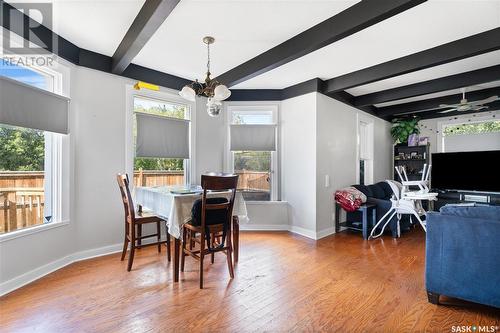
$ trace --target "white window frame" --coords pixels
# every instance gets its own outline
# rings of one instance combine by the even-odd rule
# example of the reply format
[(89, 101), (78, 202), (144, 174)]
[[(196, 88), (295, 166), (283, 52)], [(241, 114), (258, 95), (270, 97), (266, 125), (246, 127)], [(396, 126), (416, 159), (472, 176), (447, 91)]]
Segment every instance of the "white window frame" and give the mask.
[(125, 170), (129, 175), (133, 175), (134, 169), (134, 161), (135, 155), (133, 137), (134, 111), (134, 98), (141, 98), (153, 100), (171, 104), (182, 105), (187, 106), (187, 116), (190, 121), (190, 158), (184, 161), (184, 176), (185, 186), (190, 186), (195, 179), (196, 165), (195, 159), (196, 153), (195, 149), (196, 135), (196, 103), (187, 101), (179, 96), (177, 92), (170, 89), (162, 88), (158, 91), (153, 91), (145, 89), (137, 90), (133, 88), (133, 85), (126, 85), (126, 105), (127, 113), (125, 130), (126, 128), (125, 137), (126, 149)]
[[(374, 155), (374, 119), (366, 116), (362, 114), (358, 113), (357, 116), (357, 120), (356, 124), (357, 134), (356, 157), (357, 155), (356, 174), (356, 182), (359, 184), (361, 180), (360, 177), (360, 164), (361, 160), (365, 160), (364, 177), (365, 175), (364, 184), (366, 185), (373, 184), (374, 180), (374, 169), (373, 165)], [(361, 157), (361, 127), (366, 125), (366, 148), (365, 146), (366, 152), (365, 156)]]
[(438, 131), (437, 136), (437, 152), (445, 152), (446, 146), (445, 148), (444, 140), (445, 138), (444, 131), (446, 127), (455, 126), (464, 124), (479, 123), (500, 120), (492, 115), (499, 115), (500, 112), (496, 111), (498, 112), (487, 114), (471, 114), (455, 117), (453, 119), (449, 119), (442, 121), (438, 121), (437, 124)]
[[(45, 166), (44, 175), (45, 179), (44, 194), (49, 186), (51, 194), (52, 217), (50, 222), (17, 230), (0, 235), (0, 243), (39, 232), (67, 225), (69, 224), (70, 210), (70, 144), (70, 134), (66, 135), (55, 133), (45, 132), (45, 156), (50, 162), (50, 172), (47, 171)], [(54, 61), (52, 67), (29, 65), (23, 67), (38, 72), (43, 75), (53, 77), (51, 92), (64, 96), (69, 97), (70, 71), (68, 66)], [(9, 55), (10, 60), (16, 57), (12, 55)]]
[[(261, 111), (262, 112), (267, 112), (272, 111), (273, 122), (277, 128), (277, 134), (276, 151), (271, 152), (271, 196), (270, 201), (280, 201), (281, 199), (281, 188), (280, 179), (281, 169), (280, 150), (281, 146), (280, 133), (280, 108), (281, 104), (278, 102), (224, 102), (224, 108), (226, 132), (224, 162), (224, 168), (225, 172), (234, 172), (234, 155), (230, 148), (230, 126), (232, 123), (232, 114), (234, 111), (239, 112), (245, 112), (252, 113)], [(264, 203), (269, 201), (251, 201), (254, 203)]]

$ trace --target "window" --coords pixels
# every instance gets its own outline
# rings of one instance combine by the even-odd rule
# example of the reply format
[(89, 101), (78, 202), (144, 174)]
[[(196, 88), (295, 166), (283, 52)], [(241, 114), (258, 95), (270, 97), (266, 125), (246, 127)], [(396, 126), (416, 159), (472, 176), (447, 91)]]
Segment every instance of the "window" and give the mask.
[(231, 105), (228, 108), (229, 139), (227, 165), (228, 170), (239, 175), (238, 190), (242, 192), (244, 198), (248, 201), (263, 201), (278, 200), (278, 185), (277, 162), (278, 158), (277, 145), (278, 105), (263, 106)]
[[(157, 186), (186, 185), (190, 182), (187, 171), (189, 170), (189, 160), (180, 158), (147, 158), (134, 156), (134, 186)], [(167, 118), (184, 119), (190, 119), (190, 110), (187, 105), (170, 102), (152, 98), (139, 96), (134, 96), (134, 114), (149, 114)], [(137, 116), (134, 116), (133, 134), (134, 150), (136, 152), (137, 132)]]
[(374, 183), (373, 182), (373, 121), (370, 119), (364, 117), (358, 121), (358, 150), (359, 154), (358, 173), (358, 183), (362, 185)]
[[(24, 127), (13, 124), (0, 123), (0, 234), (4, 234), (34, 226), (61, 221), (62, 215), (60, 185), (61, 171), (59, 154), (61, 150), (62, 139), (63, 135), (38, 129)], [(56, 93), (57, 77), (48, 72), (37, 69), (19, 66), (0, 59), (0, 76), (9, 78), (31, 86)], [(33, 111), (41, 111), (43, 105), (36, 104), (41, 108)]]
[(477, 117), (469, 119), (465, 124), (463, 119), (457, 119), (461, 123), (442, 124), (442, 130), (441, 143), (442, 151), (449, 152), (475, 151), (494, 150), (500, 150), (500, 121), (493, 118), (492, 116), (485, 115), (482, 120), (478, 120)]
[(478, 134), (487, 133), (500, 132), (500, 120), (492, 120), (490, 121), (471, 123), (459, 124), (449, 125), (444, 128), (443, 135), (446, 136), (454, 135), (471, 134)]

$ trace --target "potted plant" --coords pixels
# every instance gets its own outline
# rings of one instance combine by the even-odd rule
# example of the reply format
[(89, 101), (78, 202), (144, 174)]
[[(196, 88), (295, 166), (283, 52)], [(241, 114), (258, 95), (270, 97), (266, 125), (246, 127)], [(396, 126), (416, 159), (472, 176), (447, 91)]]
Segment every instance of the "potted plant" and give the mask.
[(407, 118), (403, 119), (401, 118), (397, 118), (391, 121), (393, 124), (391, 130), (391, 135), (397, 144), (407, 144), (408, 140), (408, 136), (412, 134), (419, 134), (420, 132), (418, 123), (420, 118)]

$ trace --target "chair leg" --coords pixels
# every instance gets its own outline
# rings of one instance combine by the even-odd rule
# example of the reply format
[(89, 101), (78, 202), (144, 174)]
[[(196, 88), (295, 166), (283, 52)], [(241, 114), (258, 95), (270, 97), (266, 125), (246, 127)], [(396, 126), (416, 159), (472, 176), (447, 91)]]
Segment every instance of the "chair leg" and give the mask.
[(141, 240), (142, 234), (142, 224), (138, 224), (140, 225), (137, 225), (137, 235), (138, 237), (137, 242), (137, 246), (135, 246), (139, 249), (141, 248), (142, 242), (142, 238)]
[(157, 244), (158, 252), (159, 253), (161, 253), (161, 242), (160, 244), (161, 238), (161, 228), (160, 221), (158, 221), (157, 224), (157, 238), (158, 246)]
[(172, 261), (171, 260), (171, 238), (167, 227), (166, 234), (166, 238), (167, 254), (168, 262)]
[(125, 220), (125, 238), (123, 241), (123, 247), (122, 256), (120, 260), (123, 261), (125, 258), (126, 253), (127, 255), (128, 239), (129, 234), (128, 233), (130, 229), (129, 230), (129, 225), (126, 218)]
[(203, 267), (204, 267), (203, 263), (204, 259), (205, 241), (204, 237), (204, 233), (202, 230), (200, 237), (201, 242), (200, 247), (200, 254), (199, 267), (200, 273), (199, 271), (200, 285), (200, 289), (203, 289)]
[(132, 224), (130, 226), (131, 231), (130, 242), (130, 252), (128, 262), (127, 271), (131, 271), (134, 257), (134, 254), (136, 246), (135, 230), (135, 226), (136, 225)]
[(127, 250), (128, 244), (129, 243), (127, 237), (128, 236), (125, 236), (123, 248), (121, 257), (121, 261), (124, 261)]
[(234, 262), (238, 262), (239, 256), (239, 220), (237, 216), (233, 216), (233, 226), (232, 224), (233, 231), (232, 235), (234, 241), (232, 242), (233, 248), (234, 252), (233, 250)]
[[(211, 236), (210, 241), (212, 249), (213, 247), (214, 249), (215, 239), (215, 233), (212, 233)], [(215, 254), (213, 251), (211, 254), (211, 261), (212, 265), (214, 262)]]
[(227, 252), (226, 250), (227, 261), (229, 272), (231, 279), (234, 278), (234, 273), (232, 257), (232, 252), (233, 246), (232, 248), (231, 232), (231, 228), (229, 225), (229, 237), (227, 237)]
[(180, 271), (183, 272), (184, 272), (185, 259), (186, 239), (187, 230), (184, 228), (183, 227), (182, 233), (182, 237), (181, 252), (181, 256)]

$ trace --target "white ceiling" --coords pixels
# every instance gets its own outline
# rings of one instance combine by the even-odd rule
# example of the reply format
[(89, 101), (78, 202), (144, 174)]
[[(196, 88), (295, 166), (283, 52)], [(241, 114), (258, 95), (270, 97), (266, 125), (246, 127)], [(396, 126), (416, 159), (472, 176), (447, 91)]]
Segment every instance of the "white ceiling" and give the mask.
[(430, 80), (460, 73), (466, 72), (500, 64), (500, 51), (494, 51), (477, 56), (464, 59), (419, 71), (399, 76), (346, 90), (350, 93), (356, 96), (362, 95), (378, 91), (399, 87), (418, 82)]
[[(49, 0), (53, 5), (53, 31), (73, 43), (80, 47), (109, 56), (113, 55), (116, 49), (146, 0)], [(16, 3), (26, 3), (31, 0), (24, 0), (18, 1), (6, 0), (16, 8)]]
[(211, 48), (211, 70), (214, 77), (248, 60), (351, 6), (358, 1), (316, 0), (291, 0), (287, 1), (279, 0), (252, 1), (232, 0), (182, 0), (153, 37), (149, 41), (135, 59), (134, 63), (190, 79), (203, 79), (206, 71), (206, 47), (201, 38), (209, 34), (217, 40)]
[[(500, 26), (500, 1), (457, 1), (429, 0), (429, 1), (390, 18), (337, 42), (264, 74), (235, 86), (234, 88), (282, 88), (314, 78), (328, 79), (437, 46), (455, 40), (495, 28)], [(406, 84), (417, 82), (411, 79), (411, 75), (406, 78)], [(378, 89), (388, 89), (385, 86), (381, 85)], [(417, 77), (427, 81), (428, 77)], [(460, 72), (460, 68), (456, 68), (456, 72)], [(368, 88), (364, 93), (371, 92)]]
[[(217, 39), (211, 50), (213, 77), (231, 69), (358, 2), (354, 0), (345, 1), (337, 0), (182, 0), (160, 28), (134, 60), (136, 64), (190, 79), (203, 79), (206, 68), (206, 48), (201, 40), (204, 35), (213, 35)], [(500, 27), (500, 0), (431, 0), (337, 42), (238, 85), (232, 88), (249, 89), (284, 88), (317, 77), (324, 80), (371, 66), (491, 29)], [(114, 52), (142, 6), (145, 0), (54, 0), (54, 31), (80, 47), (111, 56)], [(497, 51), (350, 89), (347, 91), (356, 96), (494, 65), (500, 64), (500, 51)]]

